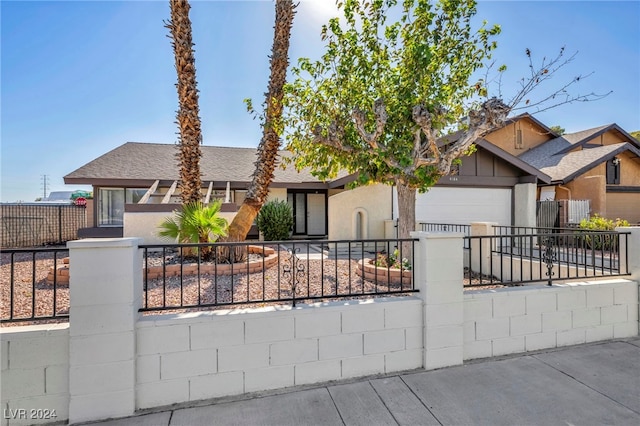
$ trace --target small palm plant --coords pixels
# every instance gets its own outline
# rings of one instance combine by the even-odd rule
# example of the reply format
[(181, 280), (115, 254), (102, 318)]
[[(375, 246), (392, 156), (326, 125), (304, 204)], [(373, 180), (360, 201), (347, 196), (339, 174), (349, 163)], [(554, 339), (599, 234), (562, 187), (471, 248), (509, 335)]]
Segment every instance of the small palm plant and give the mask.
[[(217, 200), (208, 206), (199, 201), (191, 202), (183, 205), (181, 210), (177, 211), (173, 217), (168, 217), (160, 224), (158, 236), (176, 240), (180, 243), (211, 243), (216, 241), (219, 237), (227, 235), (228, 221), (219, 215), (222, 203), (222, 200)], [(203, 258), (210, 258), (212, 253), (211, 247), (202, 247), (201, 251)]]

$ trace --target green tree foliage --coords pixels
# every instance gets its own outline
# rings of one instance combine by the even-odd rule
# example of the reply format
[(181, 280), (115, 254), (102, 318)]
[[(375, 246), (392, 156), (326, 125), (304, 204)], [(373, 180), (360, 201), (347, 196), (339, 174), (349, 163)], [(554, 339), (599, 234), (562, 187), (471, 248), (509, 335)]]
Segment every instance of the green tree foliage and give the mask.
[(559, 125), (555, 125), (550, 127), (550, 130), (557, 134), (557, 135), (561, 135), (565, 134), (565, 128), (564, 128)]
[[(425, 191), (451, 170), (452, 162), (471, 147), (471, 143), (502, 124), (510, 108), (493, 98), (480, 103), (479, 98), (488, 94), (485, 80), (471, 80), (475, 72), (485, 64), (496, 44), (493, 38), (501, 31), (498, 25), (473, 28), (471, 21), (476, 12), (476, 2), (467, 0), (443, 0), (437, 3), (424, 0), (371, 0), (367, 1), (345, 0), (339, 5), (345, 19), (333, 18), (322, 28), (322, 37), (326, 42), (326, 51), (318, 62), (303, 58), (293, 70), (296, 80), (287, 87), (287, 147), (296, 154), (294, 163), (298, 168), (311, 167), (321, 179), (332, 177), (341, 169), (357, 175), (357, 185), (375, 182), (397, 185), (400, 211), (400, 237), (407, 237), (415, 222), (415, 190)], [(455, 139), (444, 141), (437, 139), (452, 131), (462, 122)], [(392, 10), (400, 11), (399, 21), (387, 24), (387, 18)]]
[[(228, 224), (226, 219), (220, 216), (220, 212), (222, 201), (217, 200), (206, 206), (201, 201), (190, 202), (183, 205), (180, 210), (175, 211), (174, 216), (168, 217), (160, 224), (159, 228), (158, 235), (184, 244), (193, 243), (206, 243), (215, 242), (219, 237), (227, 235)], [(207, 247), (203, 247), (201, 251), (205, 259), (211, 253), (211, 249)]]
[(286, 201), (278, 200), (274, 200), (267, 203), (262, 207), (257, 216), (257, 223), (258, 229), (263, 233), (265, 241), (275, 241), (284, 240), (289, 238), (294, 224), (292, 207)]
[(640, 141), (640, 130), (631, 132), (630, 131), (630, 135), (636, 139), (636, 140)]

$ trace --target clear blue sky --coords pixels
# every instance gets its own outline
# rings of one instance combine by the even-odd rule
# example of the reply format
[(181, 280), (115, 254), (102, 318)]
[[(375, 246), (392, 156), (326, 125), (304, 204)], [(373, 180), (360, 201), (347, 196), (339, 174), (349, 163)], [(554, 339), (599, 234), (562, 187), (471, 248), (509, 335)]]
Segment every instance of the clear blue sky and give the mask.
[[(169, 18), (169, 1), (14, 1), (0, 1), (1, 26), (1, 201), (32, 201), (42, 194), (41, 175), (49, 175), (50, 190), (81, 189), (63, 184), (63, 176), (127, 141), (176, 143), (175, 111), (177, 107), (172, 48), (162, 21)], [(575, 89), (575, 93), (614, 91), (608, 98), (597, 102), (566, 105), (536, 116), (547, 125), (559, 124), (571, 132), (615, 122), (628, 131), (640, 130), (640, 1), (611, 2), (607, 1), (480, 1), (477, 17), (503, 26), (495, 59), (510, 66), (505, 81), (505, 91), (514, 90), (513, 83), (528, 71), (524, 50), (529, 47), (536, 57), (555, 55), (561, 46), (580, 53), (564, 74), (554, 79), (558, 84), (575, 74), (595, 73)], [(268, 1), (193, 1), (191, 15), (193, 26), (204, 145), (256, 147), (262, 134), (257, 122), (247, 114), (242, 99), (251, 97), (257, 107), (262, 102), (268, 78), (268, 57), (272, 41), (273, 3)], [(302, 56), (316, 58), (323, 52), (318, 29), (334, 13), (332, 0), (302, 0), (295, 20), (290, 55), (293, 61)]]

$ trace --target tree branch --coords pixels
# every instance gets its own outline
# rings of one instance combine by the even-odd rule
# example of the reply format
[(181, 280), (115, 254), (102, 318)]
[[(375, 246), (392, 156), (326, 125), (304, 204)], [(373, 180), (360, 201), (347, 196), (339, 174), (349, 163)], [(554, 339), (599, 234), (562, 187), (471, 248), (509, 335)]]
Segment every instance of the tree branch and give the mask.
[(365, 126), (366, 116), (364, 112), (356, 107), (352, 113), (352, 117), (359, 135), (373, 149), (379, 149), (378, 140), (383, 133), (388, 117), (384, 103), (383, 98), (379, 98), (374, 101), (375, 130), (372, 134), (366, 131)]

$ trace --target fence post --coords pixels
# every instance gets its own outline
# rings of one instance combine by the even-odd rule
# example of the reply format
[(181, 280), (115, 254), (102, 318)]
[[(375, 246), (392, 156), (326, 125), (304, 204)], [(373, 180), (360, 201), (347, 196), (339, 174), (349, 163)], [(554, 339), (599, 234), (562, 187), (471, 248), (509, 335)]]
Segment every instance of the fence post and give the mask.
[[(478, 238), (470, 240), (470, 250), (469, 254), (470, 258), (470, 267), (471, 271), (484, 274), (482, 275), (490, 275), (491, 269), (492, 246), (490, 238), (476, 239)], [(470, 225), (470, 236), (494, 236), (494, 226), (499, 224), (492, 222), (472, 222)]]
[(62, 209), (63, 207), (62, 206), (58, 206), (58, 239), (57, 243), (61, 243), (63, 241), (62, 236)]
[(626, 262), (628, 265), (628, 271), (632, 279), (640, 284), (640, 226), (633, 226), (631, 227), (617, 227), (614, 231), (621, 232), (631, 232), (625, 238), (621, 236), (620, 241), (619, 255), (620, 267), (621, 273), (623, 270), (623, 266)]
[(423, 301), (424, 339), (424, 351), (423, 366), (427, 370), (462, 364), (463, 360), (463, 233), (433, 233), (417, 231), (411, 233), (412, 238), (419, 238), (415, 248), (414, 257), (415, 284)]
[(69, 242), (70, 262), (70, 347), (69, 390), (70, 394), (69, 423), (76, 423), (132, 415), (135, 410), (135, 330), (142, 298), (142, 262), (138, 238), (121, 238), (117, 239), (88, 239)]

